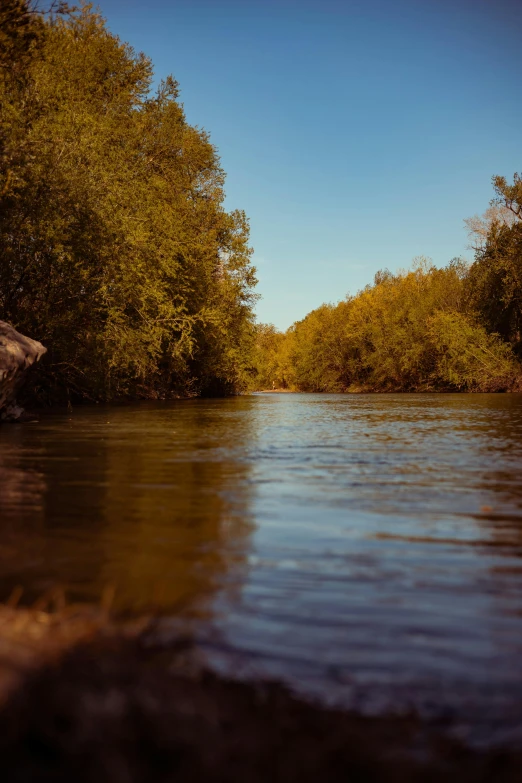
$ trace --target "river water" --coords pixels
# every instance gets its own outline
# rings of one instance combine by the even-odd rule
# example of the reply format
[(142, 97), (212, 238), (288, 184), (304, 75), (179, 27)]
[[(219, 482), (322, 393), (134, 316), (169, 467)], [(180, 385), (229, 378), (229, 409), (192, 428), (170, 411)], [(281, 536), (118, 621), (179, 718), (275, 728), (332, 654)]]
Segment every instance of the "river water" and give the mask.
[(213, 665), (240, 673), (274, 676), (311, 695), (367, 711), (418, 709), (429, 716), (453, 717), (462, 736), (480, 741), (522, 741), (522, 395), (337, 395), (260, 394), (224, 400), (193, 400), (106, 407), (96, 406), (43, 415), (38, 423), (1, 427), (0, 436), (0, 592), (5, 598), (16, 585), (24, 585), (26, 602), (33, 600), (55, 584), (66, 586), (71, 599), (96, 601), (107, 584), (116, 587), (116, 607), (135, 613), (156, 609), (163, 617), (157, 633), (168, 639), (187, 626)]

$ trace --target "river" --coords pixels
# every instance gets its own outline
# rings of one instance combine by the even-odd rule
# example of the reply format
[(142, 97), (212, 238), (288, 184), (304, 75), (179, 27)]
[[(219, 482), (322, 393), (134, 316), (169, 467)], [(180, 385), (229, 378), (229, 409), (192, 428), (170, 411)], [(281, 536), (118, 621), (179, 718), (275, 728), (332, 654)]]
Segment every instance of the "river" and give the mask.
[(187, 626), (214, 666), (240, 673), (279, 677), (308, 694), (370, 712), (415, 708), (428, 715), (453, 715), (464, 738), (522, 738), (522, 395), (340, 395), (259, 394), (223, 400), (186, 400), (118, 406), (94, 406), (43, 414), (39, 422), (0, 428), (0, 594), (6, 598), (16, 585), (23, 585), (28, 603), (56, 584), (66, 586), (71, 600), (97, 601), (106, 584), (116, 587), (116, 609), (137, 613), (154, 610), (162, 616), (158, 632), (168, 638)]

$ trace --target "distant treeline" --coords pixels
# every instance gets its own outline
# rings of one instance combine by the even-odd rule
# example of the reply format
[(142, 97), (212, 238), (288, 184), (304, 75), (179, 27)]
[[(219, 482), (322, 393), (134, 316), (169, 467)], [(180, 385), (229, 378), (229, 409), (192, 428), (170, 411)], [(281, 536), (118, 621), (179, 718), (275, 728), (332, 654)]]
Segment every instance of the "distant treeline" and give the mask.
[(459, 259), (453, 260), (443, 269), (436, 268), (427, 259), (418, 259), (411, 270), (393, 274), (387, 270), (378, 272), (372, 285), (334, 305), (323, 305), (292, 325), (286, 333), (279, 332), (271, 325), (258, 325), (255, 362), (257, 373), (252, 387), (256, 389), (279, 387), (309, 392), (370, 391), (497, 391), (522, 390), (522, 179), (516, 174), (512, 186), (499, 176), (494, 178), (496, 198), (483, 217), (466, 220), (475, 242), (475, 261), (470, 265)]
[(175, 81), (170, 77), (152, 93), (152, 62), (109, 32), (103, 19), (83, 2), (75, 11), (58, 2), (51, 13), (39, 13), (29, 0), (2, 0), (0, 7), (0, 318), (48, 346), (48, 353), (35, 379), (37, 400), (49, 402), (83, 399), (104, 400), (128, 396), (160, 397), (177, 394), (228, 393), (243, 388), (251, 374), (255, 272), (251, 264), (245, 213), (224, 211), (224, 172), (206, 132), (187, 124)]

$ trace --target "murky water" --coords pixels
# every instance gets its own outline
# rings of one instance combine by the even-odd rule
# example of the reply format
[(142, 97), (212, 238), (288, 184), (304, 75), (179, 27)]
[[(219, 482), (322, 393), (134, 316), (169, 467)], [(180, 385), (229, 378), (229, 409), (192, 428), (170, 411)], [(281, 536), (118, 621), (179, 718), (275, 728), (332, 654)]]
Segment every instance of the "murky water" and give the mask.
[(372, 711), (414, 705), (426, 712), (448, 711), (461, 719), (463, 733), (482, 721), (512, 739), (522, 726), (522, 395), (262, 395), (225, 400), (196, 400), (117, 407), (95, 407), (42, 416), (40, 423), (0, 428), (0, 592), (4, 597), (19, 583), (30, 601), (55, 584), (66, 585), (72, 598), (97, 600), (105, 584), (116, 585), (118, 605), (135, 612), (158, 606), (165, 617), (159, 633), (174, 634), (182, 620), (189, 620), (197, 638), (216, 664), (282, 677), (306, 691)]

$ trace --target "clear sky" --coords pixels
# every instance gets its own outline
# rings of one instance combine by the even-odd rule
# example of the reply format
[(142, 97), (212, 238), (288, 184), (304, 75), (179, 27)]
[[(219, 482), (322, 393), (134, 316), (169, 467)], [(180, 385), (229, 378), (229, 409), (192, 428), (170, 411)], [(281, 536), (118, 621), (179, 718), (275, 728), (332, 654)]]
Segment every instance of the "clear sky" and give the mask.
[(522, 0), (220, 0), (101, 0), (100, 7), (112, 31), (152, 58), (158, 79), (171, 73), (179, 81), (188, 121), (209, 131), (227, 174), (227, 207), (244, 209), (249, 216), (261, 297), (257, 310), (259, 319), (284, 329), (323, 302), (335, 302), (371, 282), (378, 268), (406, 268), (415, 256), (427, 255), (440, 266), (459, 254), (471, 258), (462, 219), (485, 210), (492, 195), (491, 176), (522, 171), (522, 108), (520, 75), (522, 71)]

